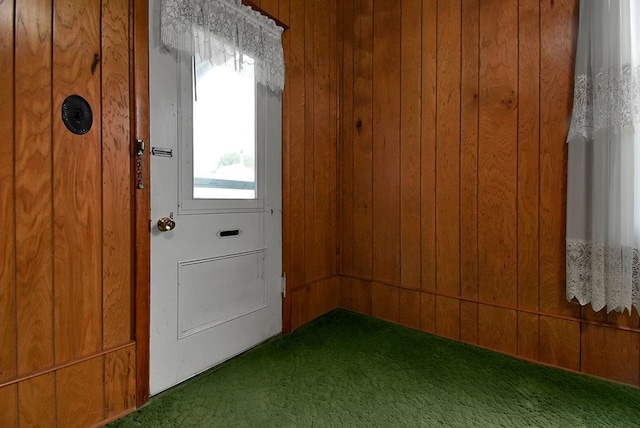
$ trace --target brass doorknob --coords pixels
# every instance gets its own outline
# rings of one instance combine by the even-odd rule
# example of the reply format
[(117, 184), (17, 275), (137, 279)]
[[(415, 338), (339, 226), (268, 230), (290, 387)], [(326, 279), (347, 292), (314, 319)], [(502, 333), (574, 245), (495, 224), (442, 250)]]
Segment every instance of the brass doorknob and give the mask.
[(164, 232), (173, 230), (176, 226), (175, 221), (168, 217), (162, 217), (162, 218), (158, 220), (157, 225), (159, 231)]

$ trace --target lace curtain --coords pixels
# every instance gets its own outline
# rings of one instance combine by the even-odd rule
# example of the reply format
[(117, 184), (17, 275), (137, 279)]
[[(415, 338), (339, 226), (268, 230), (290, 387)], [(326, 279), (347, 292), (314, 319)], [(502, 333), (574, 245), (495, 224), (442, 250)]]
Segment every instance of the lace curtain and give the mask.
[(242, 68), (243, 61), (254, 62), (256, 80), (277, 93), (283, 92), (285, 70), (282, 43), (282, 28), (277, 26), (274, 21), (247, 6), (242, 5), (241, 0), (162, 0), (161, 9), (161, 41), (165, 46), (194, 55), (198, 54), (203, 59), (219, 65), (231, 59), (239, 60), (238, 69)]
[(567, 217), (566, 256), (567, 300), (575, 298), (583, 305), (590, 303), (596, 312), (606, 307), (607, 312), (640, 309), (640, 126), (640, 42), (638, 31), (640, 27), (640, 3), (635, 0), (581, 0), (575, 73), (573, 113), (568, 138)]

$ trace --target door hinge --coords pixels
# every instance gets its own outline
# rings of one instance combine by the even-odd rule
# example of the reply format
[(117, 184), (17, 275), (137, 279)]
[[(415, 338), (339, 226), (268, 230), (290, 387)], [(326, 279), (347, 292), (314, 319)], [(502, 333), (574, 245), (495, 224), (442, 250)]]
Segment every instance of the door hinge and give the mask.
[(282, 297), (285, 298), (286, 298), (287, 288), (287, 283), (286, 272), (282, 274), (281, 283), (281, 289)]

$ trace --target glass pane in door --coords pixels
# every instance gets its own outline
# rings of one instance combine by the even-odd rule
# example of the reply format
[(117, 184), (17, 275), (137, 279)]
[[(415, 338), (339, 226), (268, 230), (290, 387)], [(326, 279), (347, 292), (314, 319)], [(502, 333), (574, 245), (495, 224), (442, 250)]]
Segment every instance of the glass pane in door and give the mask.
[(215, 65), (196, 56), (194, 62), (193, 109), (193, 199), (256, 199), (256, 179), (255, 82), (253, 60), (245, 56), (240, 59), (238, 56), (229, 58), (227, 62), (221, 65)]

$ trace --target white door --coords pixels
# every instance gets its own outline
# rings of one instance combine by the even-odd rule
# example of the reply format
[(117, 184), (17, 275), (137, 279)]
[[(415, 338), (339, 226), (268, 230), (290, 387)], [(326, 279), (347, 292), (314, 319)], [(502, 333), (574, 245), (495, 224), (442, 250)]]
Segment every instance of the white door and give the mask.
[[(155, 394), (246, 350), (281, 331), (281, 99), (261, 85), (256, 85), (249, 68), (238, 74), (231, 59), (227, 69), (168, 51), (159, 45), (159, 0), (152, 0), (150, 10), (150, 71), (151, 139), (148, 145), (151, 152), (151, 333), (150, 390)], [(158, 223), (164, 217), (165, 225)]]

